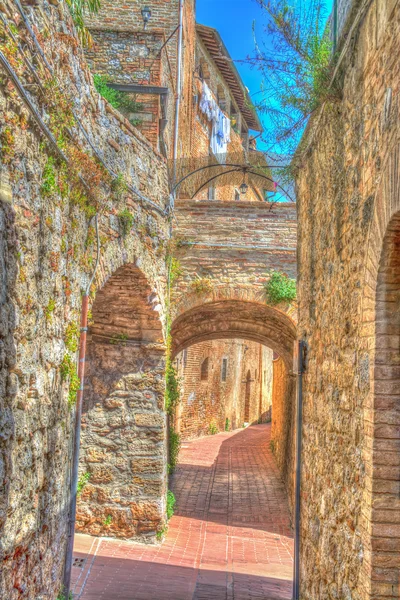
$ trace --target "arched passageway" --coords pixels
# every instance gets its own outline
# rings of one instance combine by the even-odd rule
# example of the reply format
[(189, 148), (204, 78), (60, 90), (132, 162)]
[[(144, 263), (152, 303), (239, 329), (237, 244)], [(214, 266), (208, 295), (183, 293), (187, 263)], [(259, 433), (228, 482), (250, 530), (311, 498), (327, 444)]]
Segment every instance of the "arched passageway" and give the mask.
[(95, 298), (88, 337), (87, 370), (83, 409), (80, 469), (81, 476), (87, 483), (80, 496), (77, 514), (78, 531), (111, 537), (155, 539), (157, 530), (163, 527), (167, 481), (166, 470), (166, 422), (164, 410), (164, 387), (165, 349), (159, 315), (155, 308), (158, 301), (142, 271), (131, 263), (118, 269), (108, 280)]
[(177, 355), (181, 350), (201, 341), (216, 339), (246, 339), (265, 344), (282, 357), (288, 369), (292, 367), (293, 344), (296, 337), (296, 327), (292, 319), (283, 312), (262, 302), (258, 302), (233, 299), (225, 299), (211, 301), (194, 307), (180, 314), (173, 322), (171, 332), (173, 343), (173, 354)]
[[(193, 345), (212, 340), (248, 340), (268, 347), (275, 352), (279, 359), (274, 366), (274, 391), (271, 441), (278, 464), (289, 493), (289, 501), (292, 506), (294, 483), (294, 436), (295, 380), (291, 373), (293, 358), (293, 346), (296, 339), (296, 326), (288, 314), (261, 301), (225, 298), (223, 299), (209, 299), (203, 304), (198, 304), (179, 314), (172, 323), (171, 333), (172, 337), (172, 350), (174, 357)], [(246, 398), (251, 396), (252, 375), (244, 374), (245, 383), (242, 391), (244, 403), (244, 422), (249, 424), (249, 413), (246, 417)]]

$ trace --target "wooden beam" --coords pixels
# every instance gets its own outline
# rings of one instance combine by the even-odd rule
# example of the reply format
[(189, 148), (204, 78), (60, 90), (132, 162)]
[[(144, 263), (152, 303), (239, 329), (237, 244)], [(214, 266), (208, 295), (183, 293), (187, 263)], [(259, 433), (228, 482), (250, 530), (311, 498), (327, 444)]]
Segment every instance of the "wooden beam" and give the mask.
[(155, 86), (134, 84), (118, 84), (111, 83), (107, 84), (110, 88), (123, 92), (126, 92), (138, 94), (152, 94), (156, 95), (165, 96), (169, 94), (169, 89), (166, 87)]

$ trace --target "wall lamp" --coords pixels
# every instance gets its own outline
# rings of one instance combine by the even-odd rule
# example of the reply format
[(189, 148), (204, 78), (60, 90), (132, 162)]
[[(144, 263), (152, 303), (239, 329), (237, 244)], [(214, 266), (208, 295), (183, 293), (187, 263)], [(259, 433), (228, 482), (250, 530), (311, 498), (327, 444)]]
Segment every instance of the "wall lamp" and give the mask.
[(144, 24), (144, 29), (146, 29), (149, 21), (151, 17), (151, 11), (149, 7), (148, 6), (144, 6), (146, 7), (142, 8), (141, 12)]

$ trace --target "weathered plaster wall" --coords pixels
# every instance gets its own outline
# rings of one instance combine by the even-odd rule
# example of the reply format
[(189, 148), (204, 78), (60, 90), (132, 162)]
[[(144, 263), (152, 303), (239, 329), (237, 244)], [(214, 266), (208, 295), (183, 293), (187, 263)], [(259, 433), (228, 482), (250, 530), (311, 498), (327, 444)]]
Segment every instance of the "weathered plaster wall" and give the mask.
[[(0, 93), (1, 129), (1, 222), (0, 236), (1, 260), (1, 335), (2, 359), (0, 407), (0, 539), (0, 596), (7, 599), (54, 600), (59, 591), (65, 552), (74, 410), (68, 404), (68, 382), (61, 381), (60, 364), (67, 353), (75, 363), (75, 352), (65, 347), (76, 340), (82, 294), (93, 271), (95, 255), (95, 238), (86, 213), (68, 186), (76, 172), (63, 176), (62, 165), (56, 161), (54, 171), (50, 169), (49, 152), (34, 120), (23, 105), (9, 80), (3, 76)], [(92, 141), (114, 172), (123, 172), (127, 181), (161, 207), (167, 198), (167, 175), (164, 161), (153, 151), (147, 141), (101, 100), (93, 89), (90, 75), (76, 42), (65, 3), (53, 6), (41, 1), (37, 9), (24, 7), (33, 24), (43, 51), (54, 69), (58, 83), (54, 82), (45, 97), (30, 86), (31, 99), (52, 128), (58, 114), (51, 104), (52, 90), (60, 88), (61, 96), (73, 105)], [(135, 195), (115, 196), (105, 182), (104, 193), (91, 200), (100, 211), (101, 260), (92, 296), (118, 267), (124, 264), (139, 265), (153, 294), (160, 298), (160, 316), (162, 320), (165, 288), (164, 250), (168, 229), (163, 216), (142, 206)], [(30, 37), (13, 7), (4, 13), (18, 30), (17, 34), (44, 82), (48, 77)], [(77, 126), (71, 126), (76, 148), (82, 149), (82, 159), (92, 152)], [(118, 214), (125, 207), (131, 212), (133, 219), (128, 235), (124, 236)], [(15, 57), (13, 65), (23, 83), (32, 83), (31, 76)], [(11, 59), (14, 51), (8, 35), (2, 31), (1, 47)], [(49, 182), (49, 171), (55, 180)]]
[[(184, 439), (189, 439), (210, 433), (210, 425), (214, 424), (221, 431), (235, 429), (243, 426), (245, 419), (245, 405), (248, 401), (248, 423), (267, 422), (271, 417), (272, 391), (272, 351), (257, 343), (241, 340), (215, 340), (194, 345), (178, 355), (178, 372), (181, 382), (181, 399), (177, 411), (177, 428)], [(208, 378), (201, 380), (201, 365), (208, 358)], [(222, 376), (223, 359), (226, 359), (226, 380)], [(246, 379), (250, 371), (250, 379), (248, 385), (248, 399), (246, 395)]]
[[(392, 366), (399, 361), (397, 322), (381, 312), (377, 316), (376, 294), (384, 291), (385, 261), (382, 257), (380, 281), (378, 275), (384, 238), (393, 217), (399, 210), (399, 78), (400, 64), (398, 59), (400, 6), (398, 2), (376, 0), (369, 4), (352, 39), (343, 64), (343, 99), (326, 107), (314, 123), (311, 147), (303, 159), (298, 178), (299, 242), (299, 332), (308, 342), (307, 370), (304, 383), (304, 428), (303, 432), (301, 597), (306, 600), (343, 598), (355, 600), (366, 599), (400, 598), (399, 506), (392, 493), (398, 494), (400, 479), (398, 467), (399, 415), (398, 375)], [(386, 273), (392, 280), (391, 311), (398, 311), (397, 263), (393, 262)], [(389, 358), (384, 349), (391, 333), (393, 337)], [(385, 304), (380, 295), (380, 311)]]

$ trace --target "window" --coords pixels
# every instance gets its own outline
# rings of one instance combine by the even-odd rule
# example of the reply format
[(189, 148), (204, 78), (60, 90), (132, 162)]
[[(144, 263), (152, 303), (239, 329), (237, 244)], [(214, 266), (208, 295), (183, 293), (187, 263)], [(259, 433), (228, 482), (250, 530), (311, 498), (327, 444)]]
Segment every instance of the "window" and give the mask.
[(187, 360), (187, 349), (184, 349), (183, 352), (182, 361), (184, 370), (186, 368)]
[(208, 360), (208, 357), (204, 359), (201, 365), (201, 378), (200, 376), (201, 381), (205, 381), (208, 380), (209, 358)]
[(264, 370), (264, 385), (266, 382), (266, 370)]
[(221, 375), (221, 380), (222, 382), (226, 382), (227, 378), (227, 368), (228, 360), (227, 358), (223, 358), (222, 360)]
[(234, 196), (235, 201), (239, 201), (240, 199), (240, 191), (237, 189), (235, 189)]
[(208, 200), (215, 200), (215, 189), (214, 185), (210, 185), (208, 189)]

